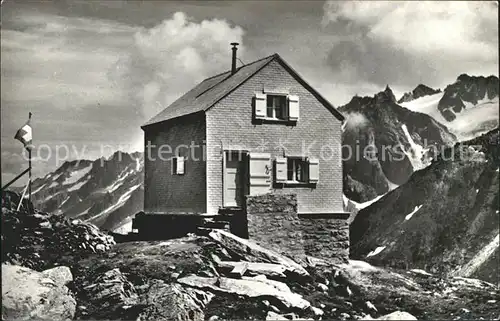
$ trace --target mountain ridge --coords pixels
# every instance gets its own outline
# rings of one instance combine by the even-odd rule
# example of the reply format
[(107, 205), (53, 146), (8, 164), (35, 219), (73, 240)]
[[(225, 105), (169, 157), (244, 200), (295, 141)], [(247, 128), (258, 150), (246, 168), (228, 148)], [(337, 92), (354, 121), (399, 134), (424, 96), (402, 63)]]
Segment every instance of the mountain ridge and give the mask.
[(374, 264), (386, 266), (423, 269), (432, 273), (440, 273), (464, 277), (475, 277), (498, 284), (497, 266), (498, 258), (498, 211), (499, 199), (498, 172), (500, 163), (499, 144), (499, 132), (498, 128), (468, 142), (459, 143), (446, 150), (428, 167), (413, 174), (409, 181), (387, 194), (377, 201), (359, 211), (350, 226), (351, 246), (351, 254), (354, 259), (363, 258)]
[[(405, 182), (413, 172), (426, 166), (432, 157), (436, 155), (435, 148), (429, 148), (433, 146), (437, 149), (455, 142), (456, 138), (446, 127), (425, 114), (409, 110), (397, 104), (392, 91), (388, 85), (384, 91), (378, 93), (371, 97), (353, 97), (349, 103), (337, 109), (346, 115), (347, 121), (343, 135), (343, 146), (350, 146), (350, 150), (364, 150), (364, 155), (358, 155), (354, 158), (350, 158), (343, 149), (344, 171), (353, 179), (374, 188), (379, 195), (388, 192), (393, 185), (399, 185)], [(379, 154), (382, 150), (385, 154)]]
[(436, 94), (441, 92), (441, 89), (434, 89), (423, 84), (419, 84), (412, 91), (404, 93), (402, 97), (397, 101), (398, 104), (411, 101), (425, 96)]

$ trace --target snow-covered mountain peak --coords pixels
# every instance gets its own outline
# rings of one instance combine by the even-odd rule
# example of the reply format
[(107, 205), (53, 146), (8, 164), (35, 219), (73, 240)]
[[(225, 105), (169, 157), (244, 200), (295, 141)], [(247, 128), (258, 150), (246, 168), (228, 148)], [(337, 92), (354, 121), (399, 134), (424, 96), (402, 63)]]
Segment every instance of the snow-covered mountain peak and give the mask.
[(445, 91), (425, 96), (409, 101), (401, 103), (401, 106), (416, 112), (424, 113), (432, 117), (438, 122), (446, 125), (451, 132), (460, 140), (468, 140), (487, 132), (492, 129), (498, 127), (499, 109), (498, 86), (498, 78), (493, 76), (487, 77), (473, 77), (463, 74), (458, 77), (457, 82), (451, 85), (446, 87)]
[(89, 160), (71, 161), (66, 162), (53, 172), (35, 180), (32, 187), (32, 198), (36, 206), (46, 212), (57, 213), (63, 213), (67, 216), (91, 222), (102, 228), (113, 230), (129, 223), (133, 215), (143, 209), (143, 179), (144, 157), (141, 152), (127, 153), (119, 151), (106, 158), (100, 158), (93, 161)]
[(499, 81), (498, 77), (492, 76), (487, 77), (479, 76), (470, 76), (466, 74), (463, 74), (458, 77), (456, 82), (446, 87), (443, 96), (439, 102), (437, 108), (448, 122), (454, 121), (457, 117), (457, 115), (465, 110), (475, 106), (482, 105), (488, 102), (498, 101), (499, 93)]

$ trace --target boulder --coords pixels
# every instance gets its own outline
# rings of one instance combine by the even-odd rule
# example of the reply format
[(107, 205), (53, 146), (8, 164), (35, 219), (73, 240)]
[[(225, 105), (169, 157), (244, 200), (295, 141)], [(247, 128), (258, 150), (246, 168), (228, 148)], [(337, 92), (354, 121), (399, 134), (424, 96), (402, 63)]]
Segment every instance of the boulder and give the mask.
[(396, 311), (391, 313), (380, 317), (375, 320), (417, 320), (417, 318), (410, 314), (406, 312), (400, 311)]
[(224, 277), (216, 278), (202, 277), (194, 275), (190, 275), (185, 277), (178, 279), (178, 283), (191, 287), (210, 291), (216, 293), (228, 293), (253, 298), (259, 297), (270, 300), (272, 298), (286, 308), (295, 308), (303, 310), (310, 307), (310, 303), (304, 299), (301, 295), (292, 292), (286, 284), (273, 280), (269, 280), (262, 276), (256, 277), (244, 277), (241, 279), (233, 279)]
[[(69, 290), (64, 284), (64, 278), (56, 277), (57, 281), (46, 276), (50, 275), (58, 275), (58, 273), (47, 273), (47, 275), (24, 267), (12, 265), (6, 265), (2, 264), (2, 319), (45, 320), (69, 320), (73, 319), (76, 308), (76, 301), (70, 294)], [(60, 271), (65, 270), (61, 267)]]
[(253, 242), (236, 236), (228, 232), (220, 230), (214, 230), (209, 233), (209, 237), (220, 244), (230, 252), (237, 256), (242, 260), (250, 262), (272, 263), (281, 265), (286, 268), (286, 272), (292, 274), (304, 277), (305, 276), (309, 276), (309, 273), (300, 265), (289, 258), (267, 249)]
[[(286, 267), (280, 264), (267, 263), (253, 262), (244, 262), (246, 266), (246, 270), (244, 274), (250, 276), (264, 275), (269, 278), (274, 279), (281, 279), (286, 278), (285, 272), (288, 271)], [(228, 261), (222, 261), (217, 263), (219, 269), (224, 273), (229, 274), (236, 267), (243, 263), (242, 262)]]
[(147, 306), (139, 316), (137, 320), (163, 320), (186, 321), (203, 321), (205, 317), (203, 310), (214, 295), (199, 290), (185, 289), (181, 284), (166, 284), (162, 281), (158, 280), (154, 280), (146, 294), (145, 302)]
[(274, 321), (289, 320), (288, 318), (283, 315), (272, 311), (268, 311), (266, 318), (266, 321)]
[(64, 266), (61, 266), (43, 271), (42, 273), (44, 276), (53, 280), (58, 284), (61, 285), (65, 285), (73, 281), (73, 276), (69, 267)]
[(84, 285), (80, 294), (82, 300), (87, 307), (87, 313), (95, 317), (115, 317), (121, 314), (123, 310), (138, 303), (138, 297), (134, 287), (121, 272), (118, 268), (115, 268), (95, 277), (93, 280), (90, 280)]

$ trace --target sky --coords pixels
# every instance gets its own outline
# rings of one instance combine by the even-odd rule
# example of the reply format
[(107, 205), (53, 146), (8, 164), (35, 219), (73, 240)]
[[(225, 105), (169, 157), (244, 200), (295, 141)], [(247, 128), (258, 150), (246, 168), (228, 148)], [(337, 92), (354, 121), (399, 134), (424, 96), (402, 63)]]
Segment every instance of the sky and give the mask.
[(21, 143), (13, 139), (15, 133), (24, 123), (31, 111), (35, 150), (33, 154), (33, 174), (35, 178), (54, 170), (66, 160), (105, 158), (118, 149), (129, 152), (144, 149), (141, 125), (203, 79), (230, 69), (231, 57), (230, 42), (240, 42), (238, 56), (244, 64), (277, 52), (335, 106), (345, 105), (354, 95), (371, 96), (390, 85), (397, 97), (422, 83), (435, 88), (443, 88), (463, 73), (474, 75), (498, 75), (499, 64), (498, 45), (498, 2), (434, 1), (425, 2), (381, 1), (146, 1), (37, 1), (3, 0), (1, 7), (1, 161), (3, 184), (27, 167), (26, 156)]

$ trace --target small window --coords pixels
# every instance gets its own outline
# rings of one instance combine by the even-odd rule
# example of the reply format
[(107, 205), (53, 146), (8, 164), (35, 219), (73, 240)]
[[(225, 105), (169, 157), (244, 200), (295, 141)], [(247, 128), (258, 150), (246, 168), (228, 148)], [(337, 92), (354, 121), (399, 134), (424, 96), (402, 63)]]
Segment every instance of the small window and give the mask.
[(268, 118), (281, 119), (287, 119), (286, 111), (287, 107), (287, 97), (283, 95), (267, 95), (267, 111), (266, 115)]
[(287, 158), (287, 180), (290, 182), (304, 182), (302, 183), (308, 182), (309, 167), (309, 163), (305, 159), (299, 158)]
[(171, 160), (172, 160), (172, 174), (177, 174), (177, 157), (173, 157)]
[(185, 162), (185, 158), (181, 156), (176, 157), (172, 158), (172, 174), (177, 175), (182, 175), (184, 174)]

